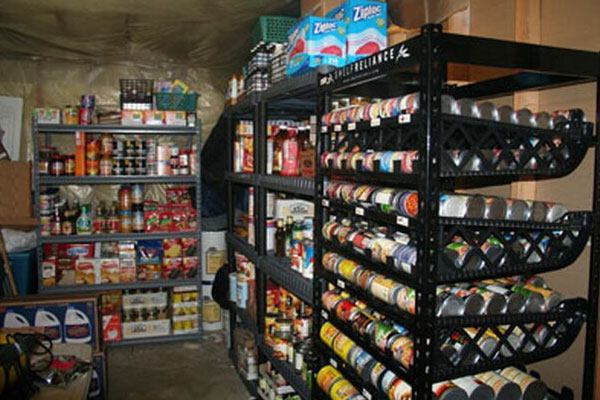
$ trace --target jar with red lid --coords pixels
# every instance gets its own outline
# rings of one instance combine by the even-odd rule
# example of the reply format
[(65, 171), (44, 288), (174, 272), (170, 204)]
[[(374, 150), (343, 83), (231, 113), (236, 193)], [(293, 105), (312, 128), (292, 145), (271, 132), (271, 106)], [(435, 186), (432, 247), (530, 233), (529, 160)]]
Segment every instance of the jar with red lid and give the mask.
[(52, 158), (51, 164), (50, 165), (50, 169), (51, 175), (56, 176), (64, 175), (65, 173), (65, 165), (63, 157), (59, 155), (54, 155)]
[(39, 156), (38, 169), (40, 175), (47, 175), (51, 174), (51, 170), (50, 166), (54, 155), (56, 155), (56, 148), (52, 147), (41, 147), (39, 152)]

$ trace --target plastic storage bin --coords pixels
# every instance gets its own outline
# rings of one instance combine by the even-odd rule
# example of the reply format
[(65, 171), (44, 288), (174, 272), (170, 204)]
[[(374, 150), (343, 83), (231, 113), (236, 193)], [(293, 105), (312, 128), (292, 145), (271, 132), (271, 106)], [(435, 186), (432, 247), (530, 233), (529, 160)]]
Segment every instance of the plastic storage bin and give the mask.
[(35, 270), (35, 249), (30, 250), (30, 251), (14, 253), (8, 253), (8, 256), (19, 295), (36, 293)]
[(280, 16), (262, 16), (257, 19), (251, 31), (251, 46), (254, 46), (262, 41), (266, 43), (274, 42), (281, 43), (287, 42), (288, 38), (288, 32), (297, 21), (296, 18)]

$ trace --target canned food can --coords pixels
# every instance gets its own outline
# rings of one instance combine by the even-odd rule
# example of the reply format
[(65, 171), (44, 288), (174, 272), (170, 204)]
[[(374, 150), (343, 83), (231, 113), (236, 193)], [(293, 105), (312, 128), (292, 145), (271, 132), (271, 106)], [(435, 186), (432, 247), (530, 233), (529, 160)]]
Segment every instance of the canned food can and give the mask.
[(448, 361), (454, 365), (472, 365), (478, 362), (481, 358), (480, 354), (473, 349), (467, 346), (469, 342), (465, 336), (458, 332), (454, 332), (445, 338), (444, 342), (441, 347), (441, 352), (448, 360)]
[(348, 357), (349, 353), (356, 345), (354, 341), (353, 341), (342, 333), (339, 333), (333, 340), (333, 350), (343, 361), (348, 362)]
[(371, 283), (370, 287), (370, 291), (373, 296), (383, 301), (388, 304), (392, 305), (396, 303), (396, 297), (401, 287), (397, 282), (382, 275), (376, 275)]
[(463, 242), (451, 242), (444, 249), (444, 254), (457, 269), (475, 270), (479, 270), (485, 265), (479, 254), (469, 245)]
[(86, 94), (81, 96), (81, 107), (84, 109), (88, 109), (93, 110), (95, 107), (95, 95), (91, 94)]
[(452, 96), (445, 94), (444, 93), (441, 97), (441, 101), (442, 113), (449, 114), (458, 114), (457, 109), (456, 101)]
[(432, 390), (434, 394), (436, 399), (443, 400), (469, 400), (469, 398), (464, 390), (456, 385), (450, 381), (442, 381), (444, 382), (439, 382), (432, 385)]
[(374, 186), (359, 186), (356, 190), (354, 196), (357, 202), (366, 207), (372, 204), (372, 198), (373, 194), (378, 188)]
[(335, 304), (335, 306), (333, 310), (339, 319), (344, 320), (342, 321), (348, 322), (352, 321), (355, 316), (360, 313), (360, 309), (352, 302), (348, 300), (341, 300)]
[(469, 397), (470, 400), (495, 400), (495, 395), (493, 389), (482, 381), (477, 378), (473, 376), (466, 376), (459, 378), (453, 379), (452, 382), (457, 386), (463, 389)]
[(409, 336), (405, 335), (397, 335), (390, 339), (388, 347), (392, 353), (395, 360), (408, 369), (412, 367), (414, 356), (414, 347), (413, 340)]
[(513, 108), (512, 107), (507, 105), (503, 105), (497, 109), (498, 113), (498, 117), (500, 122), (515, 124), (517, 124), (517, 119), (516, 114)]
[(67, 107), (62, 110), (63, 124), (70, 125), (75, 125), (79, 123), (79, 112), (78, 108), (74, 107)]
[(420, 92), (409, 94), (402, 97), (399, 102), (399, 111), (403, 113), (412, 114), (416, 113), (418, 111), (420, 102)]
[(531, 292), (540, 294), (544, 300), (544, 311), (551, 311), (557, 307), (564, 300), (564, 296), (560, 293), (556, 291), (551, 290), (532, 285), (524, 285), (523, 288)]
[(507, 199), (506, 202), (507, 210), (506, 215), (506, 219), (516, 221), (525, 221), (529, 220), (531, 212), (530, 208), (527, 202), (521, 200), (513, 199)]
[(548, 208), (547, 203), (539, 201), (527, 201), (530, 208), (530, 212), (529, 219), (534, 222), (546, 222), (548, 213)]
[(388, 341), (396, 332), (392, 325), (386, 323), (381, 321), (376, 321), (378, 322), (373, 322), (369, 329), (370, 333), (371, 339), (376, 346), (383, 352), (387, 351), (388, 347)]
[(372, 196), (372, 204), (377, 207), (383, 212), (388, 213), (392, 213), (394, 210), (394, 204), (393, 202), (396, 192), (394, 189), (384, 188), (380, 188), (375, 191)]
[(530, 400), (541, 400), (545, 399), (548, 391), (546, 386), (543, 382), (524, 372), (514, 367), (510, 367), (503, 369), (500, 373), (500, 375), (512, 382), (516, 383), (520, 388), (522, 392), (522, 398)]
[(319, 370), (317, 374), (317, 384), (329, 395), (332, 387), (335, 383), (343, 378), (342, 374), (333, 367), (328, 365)]
[(526, 302), (524, 297), (520, 293), (512, 292), (509, 288), (500, 285), (496, 282), (492, 281), (494, 283), (488, 284), (484, 282), (480, 285), (488, 291), (496, 293), (505, 297), (506, 301), (506, 312), (510, 314), (517, 314), (525, 312), (526, 308)]
[(88, 159), (90, 158), (86, 159), (86, 175), (91, 176), (95, 176), (99, 174), (100, 161), (97, 159)]
[(366, 172), (374, 172), (374, 167), (375, 153), (373, 152), (367, 152), (363, 154), (362, 163), (362, 170)]
[(380, 388), (383, 393), (389, 393), (390, 390), (393, 384), (398, 378), (392, 371), (388, 370), (386, 370), (382, 375), (380, 379), (381, 385), (380, 383)]
[(442, 287), (437, 287), (436, 312), (436, 316), (440, 317), (443, 316), (462, 316), (465, 312), (465, 304), (464, 300), (460, 297), (446, 290)]
[(475, 377), (491, 387), (496, 397), (496, 400), (509, 400), (520, 399), (522, 394), (520, 387), (515, 383), (494, 372), (490, 371), (484, 373), (476, 374)]
[(479, 109), (476, 103), (472, 99), (464, 98), (456, 101), (456, 109), (458, 114), (465, 117), (476, 118), (480, 118), (480, 114)]
[(484, 305), (483, 314), (489, 315), (504, 314), (507, 308), (506, 298), (504, 296), (491, 291), (489, 291), (482, 287), (478, 286), (471, 286), (468, 290), (472, 293), (478, 294), (482, 297), (484, 301)]
[(365, 335), (367, 334), (367, 330), (368, 326), (376, 321), (371, 317), (363, 312), (361, 312), (352, 322), (352, 326), (353, 330), (357, 332), (361, 335)]
[(416, 294), (414, 290), (408, 286), (401, 285), (401, 290), (398, 292), (396, 304), (400, 309), (408, 312), (414, 315), (415, 311), (415, 304)]
[(418, 151), (407, 151), (403, 153), (402, 158), (402, 173), (410, 174), (414, 172), (415, 172), (415, 164), (418, 160)]
[(320, 332), (320, 338), (328, 347), (333, 348), (333, 343), (335, 339), (340, 333), (340, 332), (334, 325), (329, 322), (325, 322), (322, 326)]
[(368, 290), (372, 279), (375, 275), (375, 273), (367, 269), (363, 269), (358, 273), (357, 274), (356, 279), (356, 283), (360, 288), (364, 290)]
[(524, 126), (531, 127), (537, 126), (536, 125), (536, 120), (534, 115), (530, 110), (526, 108), (523, 108), (516, 111), (516, 116), (517, 124)]
[(397, 379), (392, 385), (389, 391), (388, 398), (391, 400), (407, 400), (411, 399), (412, 395), (412, 389), (410, 385), (401, 379)]
[(91, 109), (80, 108), (79, 111), (79, 124), (83, 125), (87, 125), (92, 124), (92, 122), (94, 111), (95, 110)]
[(495, 106), (494, 103), (487, 101), (478, 104), (479, 114), (480, 114), (480, 118), (493, 121), (497, 121), (499, 120), (499, 116), (498, 111)]
[(544, 297), (541, 294), (534, 291), (531, 291), (520, 285), (515, 285), (512, 289), (513, 291), (522, 295), (525, 299), (525, 306), (528, 312), (533, 313), (539, 313), (544, 311), (545, 305)]
[(542, 129), (553, 129), (554, 126), (552, 118), (549, 113), (545, 112), (539, 112), (534, 114), (535, 126)]
[(380, 386), (380, 379), (387, 370), (384, 365), (379, 362), (376, 362), (371, 369), (369, 378), (370, 378), (371, 383), (377, 388), (381, 387)]
[(451, 294), (458, 297), (463, 303), (463, 311), (465, 315), (479, 315), (483, 314), (485, 306), (485, 302), (482, 296), (478, 293), (471, 292), (459, 286), (451, 286), (447, 288), (446, 287), (446, 291)]
[(566, 206), (562, 204), (558, 203), (551, 203), (547, 202), (546, 204), (548, 211), (547, 210), (546, 222), (556, 222), (558, 221), (567, 214), (568, 210)]
[(419, 203), (418, 194), (416, 191), (407, 191), (409, 190), (396, 193), (392, 202), (393, 204), (394, 210), (403, 216), (411, 218), (418, 216), (418, 201)]
[(469, 196), (445, 193), (440, 196), (439, 205), (439, 216), (444, 217), (465, 218), (467, 213), (469, 198)]
[(484, 219), (492, 219), (496, 220), (505, 218), (507, 213), (507, 205), (505, 200), (499, 197), (491, 196), (489, 197), (485, 197), (485, 204)]
[(397, 270), (405, 272), (410, 274), (417, 262), (417, 248), (413, 246), (407, 245), (398, 245), (395, 249), (392, 256), (394, 260), (394, 265)]

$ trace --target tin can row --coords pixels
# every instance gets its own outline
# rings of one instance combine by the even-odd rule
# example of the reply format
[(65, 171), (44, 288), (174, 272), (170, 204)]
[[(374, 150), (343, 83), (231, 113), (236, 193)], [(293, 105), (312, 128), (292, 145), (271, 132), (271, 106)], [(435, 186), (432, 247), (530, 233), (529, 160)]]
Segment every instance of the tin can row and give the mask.
[(404, 174), (411, 174), (415, 171), (418, 160), (418, 151), (356, 151), (354, 152), (324, 152), (321, 156), (321, 163), (322, 167), (337, 170), (389, 173)]
[(417, 261), (417, 250), (415, 246), (410, 245), (408, 235), (399, 232), (390, 238), (387, 235), (387, 230), (383, 228), (380, 231), (375, 228), (371, 230), (364, 229), (351, 226), (345, 221), (339, 222), (332, 220), (323, 225), (322, 232), (324, 239), (336, 242), (343, 246), (351, 248), (353, 252), (369, 256), (373, 261), (392, 266), (395, 270), (411, 274)]
[(339, 200), (349, 204), (355, 204), (360, 205), (366, 208), (374, 208), (386, 213), (397, 213), (400, 215), (408, 217), (415, 217), (418, 213), (418, 192), (411, 190), (385, 188), (369, 185), (365, 185), (343, 182), (330, 182), (326, 188), (326, 194), (330, 199)]
[(328, 252), (323, 255), (322, 262), (323, 267), (329, 271), (369, 293), (374, 297), (390, 305), (398, 307), (401, 310), (411, 313), (415, 313), (415, 292), (413, 288), (402, 284), (381, 274), (376, 273), (362, 266), (354, 261), (345, 258), (334, 252)]
[[(470, 98), (454, 99), (451, 95), (444, 94), (441, 98), (442, 113), (519, 125), (544, 129), (552, 129), (571, 120), (575, 116), (583, 117), (583, 113), (580, 109), (568, 110), (558, 110), (551, 113), (543, 111), (535, 113), (525, 107), (517, 110), (508, 105), (497, 106), (490, 101), (476, 102)], [(386, 118), (395, 117), (401, 114), (414, 114), (420, 110), (420, 93), (416, 92), (401, 96), (381, 100), (377, 99), (367, 104), (352, 105), (331, 111), (322, 116), (322, 123), (327, 126), (338, 124), (353, 123), (373, 120), (379, 118)]]

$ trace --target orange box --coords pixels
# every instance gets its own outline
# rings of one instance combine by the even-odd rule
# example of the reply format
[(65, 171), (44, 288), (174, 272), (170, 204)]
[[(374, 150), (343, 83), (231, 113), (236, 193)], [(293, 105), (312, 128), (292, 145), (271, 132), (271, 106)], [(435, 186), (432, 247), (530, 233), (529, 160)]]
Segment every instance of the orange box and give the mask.
[(75, 176), (85, 176), (85, 159), (86, 149), (85, 132), (75, 132)]

